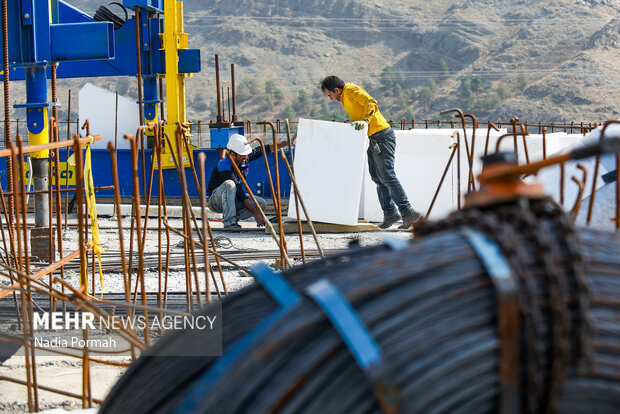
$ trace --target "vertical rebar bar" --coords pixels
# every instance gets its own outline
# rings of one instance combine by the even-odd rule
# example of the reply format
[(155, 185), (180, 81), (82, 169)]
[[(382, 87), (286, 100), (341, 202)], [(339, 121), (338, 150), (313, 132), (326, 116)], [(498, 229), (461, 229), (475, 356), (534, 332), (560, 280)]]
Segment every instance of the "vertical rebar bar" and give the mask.
[(211, 296), (209, 282), (209, 272), (210, 266), (209, 255), (209, 251), (207, 243), (208, 229), (207, 231), (208, 222), (206, 200), (206, 180), (205, 167), (206, 155), (201, 152), (198, 156), (201, 183), (199, 196), (201, 201), (201, 211), (203, 238), (203, 257), (205, 269), (205, 296), (207, 303), (211, 303)]
[(148, 315), (145, 284), (144, 275), (144, 257), (141, 239), (141, 227), (140, 198), (138, 172), (138, 157), (136, 141), (132, 135), (125, 135), (124, 137), (130, 141), (132, 159), (133, 177), (133, 199), (136, 229), (136, 234), (138, 250), (138, 273), (136, 283), (140, 285), (141, 297), (142, 305), (144, 306), (143, 315), (147, 322), (144, 329), (145, 341), (146, 345), (150, 345), (150, 331), (148, 322), (149, 318)]
[[(4, 110), (5, 117), (4, 122), (4, 128), (5, 148), (9, 148), (11, 139), (11, 131), (10, 84), (9, 56), (8, 41), (8, 0), (2, 0), (2, 25), (3, 59), (3, 64)], [(12, 174), (13, 170), (11, 164), (13, 161), (12, 157), (7, 157), (6, 163), (7, 171), (7, 192), (14, 193)], [(12, 197), (14, 196), (9, 196), (9, 220), (6, 224), (13, 229), (14, 227), (13, 219), (15, 212), (12, 208), (13, 204)]]

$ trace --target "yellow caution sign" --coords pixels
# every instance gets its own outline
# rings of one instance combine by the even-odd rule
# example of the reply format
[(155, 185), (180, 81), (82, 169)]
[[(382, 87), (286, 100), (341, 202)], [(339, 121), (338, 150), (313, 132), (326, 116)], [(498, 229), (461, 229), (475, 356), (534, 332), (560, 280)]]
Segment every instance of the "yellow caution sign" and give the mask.
[[(93, 240), (88, 242), (89, 249), (91, 247), (97, 256), (99, 267), (99, 272), (101, 287), (101, 297), (103, 297), (104, 284), (103, 280), (101, 262), (101, 254), (104, 250), (101, 246), (100, 242), (95, 194), (95, 189), (92, 172), (91, 149), (89, 144), (87, 144), (86, 149), (84, 171), (84, 176), (85, 190), (91, 222), (91, 231)], [(88, 276), (85, 274), (80, 277), (81, 282), (85, 287), (88, 293)]]

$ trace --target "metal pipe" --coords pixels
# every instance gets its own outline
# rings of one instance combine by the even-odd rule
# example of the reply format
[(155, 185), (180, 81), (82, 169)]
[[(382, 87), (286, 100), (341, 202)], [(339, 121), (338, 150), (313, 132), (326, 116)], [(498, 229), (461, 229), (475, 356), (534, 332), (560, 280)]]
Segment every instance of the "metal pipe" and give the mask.
[(542, 142), (543, 146), (542, 150), (543, 154), (543, 160), (547, 159), (546, 158), (546, 148), (547, 150), (546, 133), (547, 129), (548, 128), (544, 127), (542, 129)]
[[(180, 162), (177, 167), (178, 174), (181, 181), (181, 186), (183, 203), (182, 204), (185, 212), (184, 217), (184, 224), (186, 231), (190, 238), (192, 238), (191, 227), (189, 220), (190, 215), (193, 215), (192, 207), (187, 188), (187, 184), (184, 169), (181, 162)], [(185, 248), (189, 250), (191, 260), (194, 272), (194, 276), (196, 287), (196, 296), (199, 308), (202, 306), (199, 280), (198, 278), (194, 247), (193, 243), (186, 243)], [(179, 124), (176, 133), (176, 138), (177, 150), (179, 154), (182, 154), (183, 149), (182, 138), (183, 131)], [(198, 226), (195, 227), (198, 231)]]
[(530, 164), (529, 153), (527, 146), (526, 136), (530, 134), (529, 133), (522, 123), (520, 126), (524, 149), (525, 156), (526, 160), (526, 164)]
[(584, 191), (587, 180), (587, 170), (583, 164), (577, 162), (577, 168), (581, 170), (583, 174), (581, 181), (574, 176), (570, 178), (577, 184), (579, 189), (578, 194), (572, 209), (569, 214), (574, 222), (580, 209)]
[(233, 110), (232, 118), (231, 119), (233, 123), (237, 122), (237, 91), (235, 88), (235, 64), (231, 62), (230, 67), (230, 78), (232, 85)]
[[(299, 202), (295, 192), (294, 192), (293, 196), (295, 203), (296, 214), (298, 226), (298, 231), (300, 243), (300, 247), (302, 258), (302, 263), (306, 263), (303, 242), (303, 233), (301, 220), (299, 208)], [(291, 173), (294, 174), (294, 167), (292, 149), (292, 144), (290, 134), (290, 124), (288, 118), (286, 120), (285, 118), (287, 139), (288, 144), (290, 161), (291, 169)]]
[[(23, 340), (27, 387), (28, 395), (28, 406), (30, 411), (38, 410), (37, 393), (36, 388), (33, 383), (33, 377), (34, 363), (31, 359), (30, 346), (30, 335), (32, 324), (32, 312), (30, 312), (31, 303), (30, 285), (28, 281), (24, 276), (26, 267), (24, 264), (24, 251), (22, 251), (21, 240), (22, 236), (20, 222), (20, 216), (21, 210), (25, 210), (23, 204), (17, 202), (18, 194), (13, 197), (13, 210), (15, 213), (15, 221), (17, 241), (18, 259), (19, 268), (22, 272), (19, 275), (21, 290), (20, 298), (24, 323), (23, 330)], [(18, 176), (23, 186), (23, 146), (21, 149), (21, 157), (18, 157), (18, 152), (14, 143), (9, 141), (10, 150), (15, 158), (11, 164), (13, 171), (12, 177), (13, 181), (13, 187), (16, 192), (23, 190), (22, 186), (18, 184)], [(16, 138), (17, 144), (21, 144), (21, 137), (17, 134)], [(24, 247), (27, 247), (27, 236), (24, 239)], [(26, 202), (23, 194), (20, 198), (22, 202)], [(17, 170), (19, 165), (19, 174)], [(24, 213), (24, 222), (26, 217)]]
[[(452, 148), (451, 154), (445, 168), (441, 178), (430, 205), (428, 210), (425, 216), (425, 220), (428, 220), (429, 217), (442, 185), (457, 149), (457, 144), (453, 144), (449, 147)], [(454, 132), (458, 134), (458, 130)]]
[[(227, 293), (226, 286), (224, 279), (223, 273), (219, 259), (216, 254), (216, 261), (220, 275), (223, 286), (226, 293)], [(218, 285), (217, 285), (215, 277), (212, 270), (210, 270), (214, 284), (216, 288), (219, 299), (221, 296)], [(209, 232), (213, 248), (215, 248), (215, 244), (213, 236), (211, 230), (209, 223), (208, 225)], [(179, 163), (174, 154), (172, 154), (174, 163), (177, 169), (179, 168)], [(164, 132), (163, 134), (167, 141), (169, 146), (172, 147), (168, 134)], [(185, 239), (187, 239), (187, 235), (180, 233)], [(165, 223), (167, 223), (167, 216), (165, 216)], [(165, 292), (164, 303), (166, 300), (166, 294)], [(195, 228), (198, 228), (197, 223)], [(167, 281), (167, 274), (166, 276), (166, 283)], [(168, 232), (168, 225), (167, 227), (166, 227)], [(168, 260), (166, 265), (168, 266)], [(168, 267), (167, 268), (168, 273)]]
[(141, 64), (141, 29), (140, 25), (141, 15), (141, 9), (138, 5), (134, 7), (135, 13), (135, 23), (136, 45), (137, 72), (138, 94), (139, 116), (139, 121), (138, 125), (142, 125), (144, 121), (143, 120), (143, 109), (142, 105), (143, 97), (142, 87)]
[(255, 197), (243, 175), (234, 161), (228, 150), (224, 149), (223, 151), (225, 155), (229, 158), (234, 169), (238, 177), (239, 177), (247, 191), (255, 206), (258, 209), (262, 216), (266, 226), (269, 230), (271, 235), (278, 245), (280, 249), (282, 257), (287, 266), (291, 266), (288, 256), (282, 247), (281, 242), (278, 238), (273, 227), (267, 218), (264, 212), (257, 201)]
[[(136, 284), (140, 283), (142, 304), (146, 307), (146, 291), (144, 277), (143, 254), (141, 239), (140, 216), (140, 200), (138, 174), (138, 158), (136, 141), (132, 135), (127, 134), (123, 137), (130, 141), (132, 159), (133, 175), (133, 196), (137, 243), (139, 251), (138, 253), (139, 267)], [(150, 330), (147, 322), (144, 331), (145, 343), (150, 346)], [(144, 317), (148, 322), (148, 311), (144, 310), (143, 313)]]
[[(82, 400), (82, 395), (76, 394), (66, 391), (42, 385), (39, 385), (38, 388), (42, 390), (73, 398)], [(0, 376), (0, 380), (12, 382), (17, 384), (24, 385), (28, 386), (28, 382), (13, 378), (4, 376)], [(102, 400), (94, 398), (91, 400), (95, 403), (100, 404), (104, 401)]]
[[(589, 225), (591, 221), (596, 192), (596, 187), (601, 155), (597, 155), (595, 158), (595, 164), (592, 187), (589, 204), (587, 217), (586, 221), (586, 225)], [(620, 121), (607, 121), (603, 126), (601, 130), (600, 134), (599, 143), (605, 138), (605, 133), (607, 128), (612, 124), (620, 124)]]
[(491, 122), (489, 120), (488, 125), (487, 134), (485, 143), (485, 147), (484, 156), (487, 156), (488, 152), (488, 146), (490, 137), (490, 133), (491, 129), (492, 128), (499, 132), (500, 130), (498, 127)]
[(232, 122), (231, 103), (230, 89), (231, 88), (227, 87), (227, 94), (228, 112), (228, 121), (229, 123)]
[(273, 142), (273, 146), (272, 151), (274, 155), (274, 165), (276, 184), (275, 182), (277, 200), (276, 213), (278, 220), (280, 236), (281, 244), (281, 248), (283, 249), (283, 253), (287, 251), (286, 240), (284, 235), (282, 217), (281, 197), (280, 190), (279, 170), (278, 151), (278, 147), (276, 131), (275, 126), (272, 122), (265, 122), (265, 125), (269, 125), (272, 131)]
[[(472, 130), (472, 134), (471, 153), (469, 159), (469, 178), (468, 187), (469, 191), (476, 191), (475, 186), (475, 180), (473, 172), (474, 155), (475, 147), (475, 143), (476, 131), (478, 128), (478, 121), (476, 117), (472, 114), (464, 114), (465, 117), (469, 117), (472, 121), (473, 128)], [(469, 189), (469, 185), (471, 185), (471, 189)]]
[[(194, 225), (196, 229), (199, 240), (204, 243), (205, 240), (202, 238), (202, 234), (200, 233), (198, 224), (193, 209), (189, 208), (189, 214), (191, 215)], [(216, 257), (217, 266), (219, 272), (222, 285), (225, 293), (228, 294), (227, 288), (224, 277), (222, 268), (218, 258)], [(191, 169), (197, 190), (201, 188), (194, 165), (193, 158), (189, 158)], [(210, 228), (210, 224), (207, 222), (210, 237), (212, 245), (213, 245), (215, 249), (215, 242)], [(184, 139), (183, 141), (189, 154), (189, 147), (187, 142), (188, 141)], [(212, 275), (214, 283), (217, 287), (215, 280), (215, 276), (211, 270)], [(180, 125), (181, 130), (184, 131), (183, 126)]]
[[(71, 141), (60, 141), (47, 144), (34, 145), (24, 146), (22, 152), (26, 154), (33, 152), (73, 146), (75, 142)], [(89, 143), (93, 141), (97, 141), (102, 138), (101, 134), (84, 138), (79, 138), (78, 141), (81, 144)], [(0, 158), (3, 157), (11, 156), (12, 154), (10, 149), (4, 149), (0, 151)]]
[[(69, 88), (68, 95), (68, 101), (67, 128), (66, 141), (72, 143), (70, 132), (71, 120), (71, 91)], [(66, 148), (65, 177), (65, 189), (69, 189), (68, 170), (69, 172), (69, 152), (70, 148), (68, 145)], [(65, 221), (64, 225), (67, 230), (68, 212), (68, 206), (69, 202), (68, 197), (65, 197)]]
[[(208, 269), (210, 269), (209, 255), (206, 241), (208, 233), (207, 228), (208, 222), (206, 200), (206, 187), (207, 185), (206, 180), (205, 167), (206, 155), (203, 153), (199, 153), (198, 156), (199, 163), (201, 184), (200, 189), (201, 211), (203, 238), (203, 253), (205, 269), (205, 296), (207, 303), (211, 303), (211, 296), (209, 284)], [(232, 68), (234, 68), (233, 64)]]
[[(116, 149), (110, 141), (107, 148), (110, 155), (112, 175), (113, 176), (114, 198), (115, 212), (117, 217), (118, 237), (124, 288), (125, 302), (130, 303), (131, 299), (131, 290), (125, 255), (123, 231), (121, 210), (120, 185), (118, 174), (117, 154)], [(127, 306), (127, 313), (130, 318), (133, 318), (133, 308)], [(131, 350), (132, 359), (135, 359), (135, 351), (132, 345)]]
[(219, 57), (216, 53), (215, 56), (215, 70), (216, 76), (217, 106), (217, 115), (216, 122), (219, 123), (223, 122), (222, 109), (221, 100), (222, 98), (220, 94), (220, 84), (219, 61)]
[(291, 165), (289, 164), (287, 158), (283, 157), (284, 162), (289, 172), (290, 179), (291, 179), (296, 196), (298, 198), (304, 212), (304, 214), (308, 223), (312, 233), (319, 252), (321, 257), (325, 257), (323, 251), (320, 246), (317, 235), (312, 222), (310, 218), (306, 208), (295, 180)]
[[(11, 283), (17, 283), (17, 278), (13, 274), (12, 268), (16, 267), (11, 261), (11, 257), (9, 253), (9, 249), (6, 242), (6, 237), (2, 220), (2, 216), (0, 213), (0, 231), (2, 235), (2, 239), (4, 251), (7, 257), (6, 261), (9, 279)], [(18, 330), (22, 328), (22, 324), (18, 301), (17, 300), (17, 294), (14, 290), (12, 293), (16, 315), (16, 319)], [(15, 249), (13, 231), (10, 226), (8, 226), (10, 251), (14, 258), (15, 256)], [(5, 198), (0, 184), (0, 198), (5, 218), (8, 214)]]
[(457, 210), (461, 210), (461, 165), (460, 161), (461, 157), (461, 152), (460, 147), (461, 149), (460, 140), (460, 134), (456, 130), (455, 132), (457, 139)]
[(262, 139), (258, 137), (255, 137), (248, 141), (248, 145), (255, 141), (258, 141), (261, 147), (263, 155), (263, 159), (268, 179), (273, 200), (274, 200), (274, 208), (278, 211), (278, 205), (276, 197), (276, 192), (275, 188), (271, 174), (266, 153), (266, 148)]
[(515, 154), (518, 154), (517, 141), (517, 122), (520, 120), (516, 117), (512, 117), (510, 121), (512, 128), (513, 141), (514, 149)]
[[(9, 56), (8, 35), (8, 0), (2, 0), (2, 36), (3, 58), (3, 64), (4, 110), (5, 117), (4, 122), (4, 130), (5, 148), (9, 148), (11, 139), (11, 131), (10, 84)], [(12, 193), (13, 189), (13, 183), (12, 174), (13, 172), (11, 164), (13, 161), (10, 157), (7, 161), (7, 190)], [(9, 211), (7, 225), (13, 229), (14, 227), (13, 219), (15, 212), (12, 208), (13, 205), (12, 200), (9, 200)]]

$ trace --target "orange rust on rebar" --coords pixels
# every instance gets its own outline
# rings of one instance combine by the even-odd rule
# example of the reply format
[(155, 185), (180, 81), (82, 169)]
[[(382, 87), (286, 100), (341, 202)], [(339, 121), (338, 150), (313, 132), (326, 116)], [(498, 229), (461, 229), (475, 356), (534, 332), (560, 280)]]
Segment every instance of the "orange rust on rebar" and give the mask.
[(201, 183), (199, 195), (201, 203), (201, 213), (203, 237), (203, 255), (205, 270), (205, 298), (208, 304), (211, 302), (211, 296), (209, 282), (209, 268), (210, 270), (209, 251), (206, 241), (208, 234), (207, 226), (209, 225), (207, 214), (206, 197), (206, 187), (207, 185), (206, 180), (205, 167), (206, 155), (203, 153), (199, 153), (198, 157), (200, 172), (200, 181)]
[[(82, 395), (71, 393), (70, 392), (46, 386), (40, 385), (38, 387), (42, 390), (66, 396), (77, 399), (82, 399)], [(0, 376), (0, 380), (6, 381), (28, 386), (27, 382), (17, 379), (9, 377), (4, 376)], [(94, 398), (91, 400), (95, 403), (99, 404), (103, 403), (103, 400)]]
[[(220, 258), (218, 255), (215, 255), (217, 267), (220, 275), (221, 282), (224, 288), (224, 292), (227, 293), (227, 289), (226, 284), (224, 278), (223, 271), (221, 267)], [(207, 221), (207, 226), (212, 246), (215, 252), (216, 246), (215, 241), (211, 229), (210, 225)], [(221, 299), (221, 293), (217, 284), (213, 270), (209, 268), (212, 278), (214, 284), (219, 298)], [(173, 160), (177, 169), (179, 164), (176, 159), (176, 158), (173, 152)], [(172, 145), (168, 136), (165, 132), (163, 135), (165, 136), (169, 146)], [(192, 216), (197, 229), (198, 227), (195, 217), (193, 215), (193, 210), (192, 212)], [(185, 239), (187, 236), (182, 233)], [(168, 233), (168, 225), (166, 228)], [(167, 216), (166, 218), (166, 224), (167, 222)], [(163, 189), (163, 182), (162, 187)]]
[[(306, 262), (305, 255), (303, 240), (303, 233), (301, 220), (299, 208), (299, 202), (295, 192), (294, 191), (293, 197), (295, 201), (295, 205), (298, 228), (300, 248), (302, 258), (302, 262), (305, 263)], [(290, 123), (288, 118), (285, 119), (287, 137), (289, 152), (291, 170), (288, 175), (294, 175), (293, 157), (292, 144), (290, 134)], [(289, 199), (290, 202), (290, 196)]]
[(531, 134), (527, 131), (527, 127), (523, 125), (525, 124), (520, 124), (521, 134), (523, 142), (525, 156), (526, 160), (526, 164), (530, 164), (529, 153), (527, 145), (526, 136), (530, 135)]
[(492, 128), (499, 132), (501, 130), (496, 125), (489, 121), (488, 123), (487, 134), (486, 138), (484, 155), (485, 157), (488, 153), (488, 146), (490, 137), (490, 133), (491, 129)]
[[(131, 300), (131, 290), (125, 255), (124, 244), (121, 209), (120, 186), (119, 182), (116, 150), (113, 144), (110, 141), (107, 148), (110, 155), (113, 180), (115, 213), (116, 213), (118, 230), (119, 243), (123, 281), (125, 300), (128, 304)], [(129, 317), (133, 319), (134, 313), (132, 307), (127, 306), (127, 313)], [(132, 359), (135, 359), (135, 351), (133, 345), (131, 348), (131, 353)]]
[[(188, 192), (183, 162), (179, 162), (177, 165), (177, 170), (181, 183), (182, 202), (184, 231), (191, 239), (192, 235), (191, 225), (189, 219), (192, 214), (192, 207)], [(188, 286), (191, 290), (191, 278), (189, 274), (190, 270), (189, 266), (191, 261), (193, 272), (196, 291), (196, 297), (199, 307), (201, 307), (201, 297), (194, 246), (193, 243), (186, 243), (184, 246), (184, 251), (186, 263), (186, 273), (188, 282)], [(183, 154), (182, 133), (182, 127), (177, 123), (176, 138), (176, 144), (178, 154)], [(194, 300), (190, 298), (190, 303), (188, 303), (191, 310), (191, 304)]]
[[(283, 247), (281, 239), (278, 239), (272, 226), (256, 199), (248, 184), (243, 175), (234, 161), (228, 150), (223, 150), (224, 153), (230, 160), (235, 172), (242, 182), (254, 204), (261, 214), (265, 223), (266, 227), (270, 230), (270, 233), (278, 245), (280, 249), (282, 263), (290, 267), (290, 262), (288, 256)], [(280, 230), (282, 231), (282, 226), (280, 226)]]
[[(57, 142), (54, 142), (47, 144), (24, 146), (21, 151), (25, 154), (33, 152), (48, 150), (58, 148), (70, 147), (74, 145), (74, 141), (61, 141)], [(89, 136), (84, 138), (78, 138), (80, 145), (88, 143), (102, 139), (102, 135), (97, 135), (93, 136)], [(9, 149), (0, 150), (0, 157), (6, 157), (12, 155), (11, 150)]]
[[(140, 202), (139, 187), (137, 149), (135, 138), (131, 135), (127, 134), (123, 137), (130, 141), (132, 161), (133, 177), (133, 198), (136, 229), (137, 244), (139, 249), (138, 256), (138, 262), (139, 264), (136, 285), (140, 284), (141, 298), (142, 304), (146, 306), (146, 292), (144, 276), (144, 270), (143, 255), (141, 239), (141, 230), (140, 226), (141, 222), (140, 211)], [(144, 330), (145, 340), (146, 345), (150, 345), (150, 330), (147, 323)], [(144, 310), (143, 313), (145, 320), (148, 320), (148, 311)]]
[(291, 181), (293, 183), (293, 187), (296, 195), (301, 205), (312, 233), (315, 240), (316, 245), (321, 257), (325, 257), (319, 243), (317, 235), (312, 222), (310, 218), (304, 203), (302, 199), (292, 170), (292, 166), (291, 166), (286, 158), (283, 153), (283, 159), (286, 166), (288, 170)]
[[(586, 221), (586, 225), (590, 224), (592, 217), (593, 208), (596, 194), (596, 187), (599, 168), (600, 164), (600, 160), (601, 156), (597, 155), (595, 158), (595, 165), (593, 177), (594, 177), (591, 192), (588, 209)], [(599, 143), (605, 138), (605, 133), (608, 127), (613, 124), (620, 124), (620, 121), (612, 120), (605, 123), (602, 128), (600, 132)]]
[[(453, 144), (448, 147), (452, 149), (451, 154), (445, 168), (439, 183), (429, 207), (425, 216), (425, 219), (428, 220), (433, 207), (448, 171), (451, 164), (454, 156), (457, 150), (458, 144)], [(458, 133), (458, 131), (455, 132)]]
[(575, 176), (571, 177), (572, 181), (578, 185), (578, 194), (576, 198), (575, 203), (569, 214), (573, 221), (575, 220), (580, 209), (585, 188), (585, 185), (587, 181), (587, 170), (585, 166), (581, 163), (577, 163), (577, 168), (581, 170), (583, 174), (581, 180), (577, 179)]
[[(272, 151), (274, 155), (274, 164), (275, 178), (276, 180), (275, 185), (276, 193), (274, 194), (277, 198), (276, 211), (278, 221), (281, 244), (281, 248), (283, 249), (284, 253), (288, 253), (286, 244), (286, 240), (284, 234), (282, 218), (282, 210), (280, 188), (279, 170), (278, 155), (278, 146), (275, 125), (271, 122), (265, 122), (265, 125), (269, 125), (272, 131), (273, 142), (273, 146)], [(283, 259), (284, 255), (282, 253), (282, 261)]]
[[(21, 204), (21, 210), (23, 221), (22, 227), (23, 231), (24, 271), (25, 274), (30, 274), (30, 256), (28, 246), (28, 234), (26, 198), (22, 195), (20, 198)], [(26, 294), (28, 302), (26, 311), (28, 316), (25, 320), (24, 331), (27, 327), (29, 338), (34, 338), (33, 315), (33, 300), (30, 280), (25, 278)], [(32, 374), (33, 397), (35, 410), (38, 410), (38, 386), (36, 371), (36, 365), (35, 350), (24, 342), (25, 354), (30, 354), (30, 358)], [(16, 138), (17, 143), (20, 180), (21, 185), (19, 186), (21, 193), (25, 192), (24, 156), (22, 138), (18, 135)]]
[[(49, 274), (63, 266), (80, 255), (80, 249), (72, 253), (53, 263), (38, 271), (31, 276), (32, 280), (37, 280), (44, 276)], [(3, 288), (0, 292), (0, 299), (4, 298), (20, 285), (14, 283), (7, 287)]]

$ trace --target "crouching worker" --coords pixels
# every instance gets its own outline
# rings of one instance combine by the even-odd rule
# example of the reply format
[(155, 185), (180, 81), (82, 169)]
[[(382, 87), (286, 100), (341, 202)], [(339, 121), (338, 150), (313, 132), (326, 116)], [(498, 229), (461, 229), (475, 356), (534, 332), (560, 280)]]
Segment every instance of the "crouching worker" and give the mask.
[[(208, 209), (218, 213), (223, 213), (223, 224), (225, 229), (241, 229), (237, 221), (254, 217), (258, 227), (266, 226), (263, 217), (258, 209), (253, 203), (245, 192), (242, 181), (238, 176), (229, 158), (225, 157), (217, 163), (211, 175), (206, 193)], [(227, 148), (233, 160), (243, 175), (247, 179), (249, 163), (262, 156), (262, 149), (259, 145), (253, 150), (243, 135), (235, 134), (228, 139)], [(263, 212), (267, 204), (263, 198), (255, 197)], [(266, 145), (268, 153), (270, 147)]]

